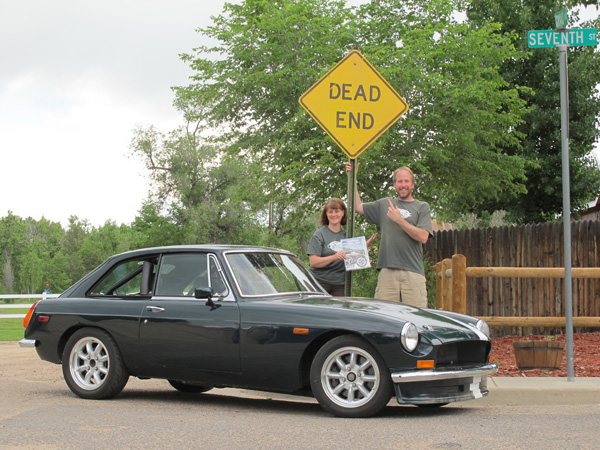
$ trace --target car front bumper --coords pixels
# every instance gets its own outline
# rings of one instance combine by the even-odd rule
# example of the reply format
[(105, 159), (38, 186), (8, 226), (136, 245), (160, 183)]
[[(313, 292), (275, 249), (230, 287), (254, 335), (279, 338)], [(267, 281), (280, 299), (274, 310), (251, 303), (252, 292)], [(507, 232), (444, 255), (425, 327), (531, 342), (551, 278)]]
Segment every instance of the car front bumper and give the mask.
[(462, 369), (442, 371), (428, 370), (405, 372), (395, 372), (391, 375), (394, 383), (396, 396), (399, 404), (435, 404), (469, 400), (483, 397), (489, 393), (487, 386), (487, 379), (489, 375), (497, 372), (498, 368), (496, 364), (489, 364), (475, 368)]

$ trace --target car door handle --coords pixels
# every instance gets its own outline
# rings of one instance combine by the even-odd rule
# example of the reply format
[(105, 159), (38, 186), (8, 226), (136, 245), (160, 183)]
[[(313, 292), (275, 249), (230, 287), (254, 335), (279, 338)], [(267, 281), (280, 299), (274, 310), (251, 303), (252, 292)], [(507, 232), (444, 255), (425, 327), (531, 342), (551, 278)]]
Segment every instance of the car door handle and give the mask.
[(146, 306), (146, 310), (148, 311), (155, 312), (161, 312), (165, 311), (165, 309), (161, 307), (155, 306)]

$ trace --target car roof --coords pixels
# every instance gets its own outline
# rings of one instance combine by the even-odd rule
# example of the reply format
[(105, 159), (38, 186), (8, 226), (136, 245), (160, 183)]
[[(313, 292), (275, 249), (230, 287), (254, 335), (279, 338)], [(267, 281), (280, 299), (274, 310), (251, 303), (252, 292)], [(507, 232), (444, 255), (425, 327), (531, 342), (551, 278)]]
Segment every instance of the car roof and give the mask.
[(197, 252), (199, 251), (206, 252), (216, 252), (220, 253), (230, 251), (243, 251), (254, 252), (259, 251), (263, 252), (266, 251), (280, 253), (290, 253), (289, 251), (280, 249), (258, 246), (236, 245), (214, 244), (198, 244), (196, 245), (179, 245), (156, 247), (146, 248), (128, 251), (123, 253), (112, 256), (110, 259), (117, 258), (119, 259), (157, 253)]

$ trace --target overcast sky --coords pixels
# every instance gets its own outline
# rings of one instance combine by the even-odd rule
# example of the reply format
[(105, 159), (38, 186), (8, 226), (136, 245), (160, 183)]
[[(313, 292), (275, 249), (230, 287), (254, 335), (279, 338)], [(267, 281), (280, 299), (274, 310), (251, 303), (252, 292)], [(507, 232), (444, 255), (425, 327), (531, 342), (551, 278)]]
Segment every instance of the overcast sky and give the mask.
[[(201, 35), (194, 30), (210, 25), (210, 16), (221, 13), (224, 0), (107, 0), (100, 2), (85, 0), (3, 0), (0, 4), (0, 200), (0, 217), (6, 216), (9, 211), (22, 217), (44, 218), (67, 225), (69, 216), (75, 215), (99, 227), (109, 220), (128, 224), (133, 221), (148, 191), (147, 178), (141, 161), (130, 157), (129, 146), (135, 127), (153, 125), (166, 133), (183, 123), (172, 105), (174, 97), (170, 87), (187, 84), (191, 71), (177, 56), (200, 45)], [(352, 4), (363, 3), (367, 0), (352, 0)]]
[(186, 85), (191, 72), (178, 56), (199, 45), (201, 35), (194, 30), (210, 24), (210, 16), (222, 12), (223, 0), (110, 0), (99, 2), (84, 0), (19, 0), (0, 3), (0, 185), (0, 218), (10, 211), (22, 217), (45, 218), (67, 224), (70, 214), (89, 221), (96, 227), (110, 219), (120, 224), (132, 222), (149, 190), (142, 162), (130, 157), (129, 144), (136, 126), (154, 125), (165, 132), (175, 128), (182, 123), (172, 104), (174, 98), (170, 86)]

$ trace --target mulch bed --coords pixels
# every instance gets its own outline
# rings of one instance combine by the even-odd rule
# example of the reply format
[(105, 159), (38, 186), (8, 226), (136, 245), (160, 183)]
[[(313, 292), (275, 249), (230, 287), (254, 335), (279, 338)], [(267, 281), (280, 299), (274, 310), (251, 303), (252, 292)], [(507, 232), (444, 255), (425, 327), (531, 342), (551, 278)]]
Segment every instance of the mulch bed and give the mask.
[[(507, 376), (538, 377), (542, 376), (553, 377), (567, 377), (567, 369), (566, 346), (564, 353), (561, 369), (551, 370), (539, 369), (521, 370), (517, 367), (512, 343), (517, 340), (547, 340), (547, 335), (530, 335), (528, 336), (509, 336), (492, 338), (492, 361), (499, 365), (499, 370), (494, 376)], [(593, 333), (577, 333), (573, 335), (574, 377), (600, 377), (600, 332)], [(562, 334), (553, 337), (554, 340), (566, 342), (566, 335)]]

